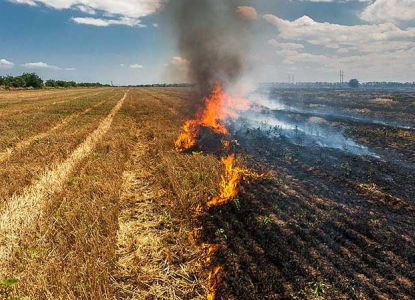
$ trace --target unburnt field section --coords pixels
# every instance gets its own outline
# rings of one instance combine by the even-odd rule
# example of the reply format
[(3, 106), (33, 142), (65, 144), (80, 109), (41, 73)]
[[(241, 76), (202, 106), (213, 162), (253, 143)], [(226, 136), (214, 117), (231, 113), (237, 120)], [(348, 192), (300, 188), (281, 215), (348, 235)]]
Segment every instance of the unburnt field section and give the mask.
[[(100, 132), (93, 134), (100, 127), (103, 132), (104, 119), (123, 96), (125, 91), (113, 89), (78, 89), (80, 90), (7, 92), (0, 94), (1, 133), (0, 176), (1, 185), (0, 192), (0, 242), (0, 276), (2, 280), (17, 279), (16, 295), (33, 297), (41, 299), (46, 297), (59, 298), (59, 293), (54, 295), (50, 289), (59, 289), (63, 296), (66, 290), (53, 284), (53, 280), (62, 280), (68, 270), (57, 260), (64, 257), (60, 251), (61, 242), (70, 242), (71, 235), (75, 234), (76, 226), (69, 230), (69, 224), (65, 224), (70, 233), (63, 238), (56, 232), (65, 216), (56, 216), (59, 210), (49, 211), (56, 205), (65, 205), (65, 199), (58, 195), (65, 190), (67, 182), (71, 182), (75, 170), (81, 166), (92, 152), (93, 145), (98, 144)], [(75, 215), (81, 211), (74, 206), (72, 211), (76, 222), (86, 223)], [(65, 260), (67, 265), (76, 266), (76, 260), (71, 260), (69, 256)], [(76, 202), (74, 198), (70, 198), (70, 207)], [(2, 292), (10, 290), (2, 285)], [(47, 248), (52, 239), (53, 246)], [(70, 247), (62, 251), (71, 251)], [(59, 270), (52, 273), (53, 269)], [(78, 236), (79, 241), (83, 238)], [(83, 241), (88, 244), (88, 240)]]
[[(280, 134), (270, 134), (274, 129), (230, 127), (237, 164), (264, 174), (263, 178), (242, 184), (238, 196), (229, 203), (208, 209), (205, 205), (209, 199), (217, 195), (224, 170), (217, 155), (202, 152), (176, 153), (174, 144), (183, 121), (193, 118), (199, 104), (193, 90), (186, 88), (151, 88), (129, 89), (108, 88), (0, 93), (1, 138), (0, 171), (0, 280), (17, 279), (17, 283), (0, 290), (10, 292), (9, 297), (29, 297), (33, 299), (205, 299), (208, 293), (221, 299), (414, 299), (415, 251), (413, 216), (414, 210), (414, 130), (394, 125), (413, 123), (414, 94), (408, 93), (355, 91), (279, 90), (271, 91), (284, 104), (313, 112), (296, 112), (294, 118), (312, 120), (317, 115), (335, 127), (344, 128), (344, 134), (377, 154), (372, 156), (355, 155), (341, 149), (313, 147)], [(358, 120), (353, 117), (375, 118), (390, 123), (389, 125)], [(214, 266), (223, 267), (216, 275), (209, 274)], [(278, 117), (282, 112), (272, 111), (267, 114)]]
[(0, 291), (5, 298), (22, 297), (39, 299), (204, 299), (208, 289), (208, 272), (205, 268), (202, 249), (188, 237), (192, 231), (192, 209), (209, 195), (209, 190), (214, 189), (220, 178), (218, 160), (211, 156), (185, 156), (177, 154), (174, 149), (174, 142), (182, 120), (194, 113), (190, 102), (191, 94), (188, 89), (107, 89), (44, 91), (25, 91), (0, 94), (2, 142), (0, 178), (1, 182), (0, 229)]

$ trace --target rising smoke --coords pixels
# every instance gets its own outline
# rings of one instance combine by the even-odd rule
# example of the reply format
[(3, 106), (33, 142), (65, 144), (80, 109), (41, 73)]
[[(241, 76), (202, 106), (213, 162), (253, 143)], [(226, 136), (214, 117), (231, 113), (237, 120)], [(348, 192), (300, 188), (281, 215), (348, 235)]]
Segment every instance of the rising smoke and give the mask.
[[(250, 28), (251, 22), (257, 19), (257, 13), (252, 7), (246, 6), (247, 1), (235, 0), (170, 0), (169, 4), (177, 37), (178, 49), (186, 61), (188, 68), (188, 76), (191, 81), (197, 84), (202, 97), (208, 97), (212, 92), (217, 82), (221, 83), (225, 90), (239, 89), (238, 82), (243, 75), (250, 38)], [(300, 141), (310, 146), (336, 148), (360, 155), (366, 155), (377, 156), (365, 147), (346, 138), (341, 131), (334, 130), (327, 124), (311, 124), (309, 119), (301, 121), (291, 119), (288, 115), (292, 110), (298, 112), (295, 108), (286, 107), (281, 103), (273, 101), (263, 95), (253, 96), (247, 98), (253, 108), (260, 106), (268, 111), (267, 115), (254, 109), (238, 112), (239, 118), (233, 116), (234, 126), (237, 130), (255, 128), (279, 136), (284, 135), (295, 143)], [(287, 112), (288, 114), (272, 113), (273, 112)], [(311, 120), (324, 120), (321, 118), (315, 118)]]
[[(249, 44), (249, 29), (250, 21), (241, 17), (238, 13), (238, 8), (241, 4), (241, 0), (174, 0), (169, 2), (172, 7), (173, 17), (178, 43), (178, 48), (180, 52), (189, 62), (189, 78), (192, 82), (196, 83), (202, 95), (205, 96), (209, 95), (216, 83), (220, 81), (225, 88), (234, 84), (240, 79), (244, 69), (244, 57)], [(248, 1), (243, 1), (245, 5)]]

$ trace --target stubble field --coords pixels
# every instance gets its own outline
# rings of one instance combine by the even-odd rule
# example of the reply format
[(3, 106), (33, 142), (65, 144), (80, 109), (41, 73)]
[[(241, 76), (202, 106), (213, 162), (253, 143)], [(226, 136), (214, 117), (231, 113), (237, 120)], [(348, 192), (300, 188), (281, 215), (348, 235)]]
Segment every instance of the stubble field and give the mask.
[[(261, 124), (257, 127), (229, 124), (238, 165), (247, 166), (265, 176), (252, 182), (243, 182), (237, 197), (230, 203), (206, 209), (205, 203), (217, 193), (224, 170), (216, 154), (195, 152), (186, 154), (176, 153), (174, 144), (183, 121), (193, 117), (200, 103), (191, 88), (143, 88), (137, 89), (103, 88), (0, 92), (0, 283), (0, 297), (7, 299), (202, 299), (209, 297), (220, 299), (413, 299), (415, 295), (415, 249), (413, 217), (415, 201), (415, 129), (404, 124), (415, 124), (415, 95), (411, 93), (352, 91), (275, 90), (270, 93), (285, 104), (299, 109), (286, 114), (278, 110), (266, 111), (267, 117), (319, 122), (333, 128), (342, 128), (342, 134), (367, 148), (370, 155), (355, 154), (347, 150), (312, 144), (296, 130), (288, 133), (277, 126)], [(220, 271), (211, 273), (214, 266), (221, 266)]]

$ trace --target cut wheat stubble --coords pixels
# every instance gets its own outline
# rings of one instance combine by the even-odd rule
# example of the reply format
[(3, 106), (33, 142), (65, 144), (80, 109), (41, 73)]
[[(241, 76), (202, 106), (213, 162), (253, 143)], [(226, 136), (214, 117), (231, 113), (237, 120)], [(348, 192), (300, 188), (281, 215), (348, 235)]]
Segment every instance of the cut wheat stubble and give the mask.
[(0, 163), (9, 159), (13, 153), (26, 148), (30, 146), (30, 144), (36, 140), (39, 140), (45, 138), (53, 132), (60, 129), (74, 119), (89, 112), (93, 109), (98, 107), (103, 104), (107, 100), (104, 100), (81, 112), (73, 114), (63, 119), (63, 120), (47, 131), (39, 134), (35, 136), (31, 137), (16, 144), (13, 148), (9, 148), (4, 151), (0, 153)]
[(100, 124), (96, 130), (87, 137), (83, 143), (79, 145), (65, 161), (60, 164), (50, 167), (36, 183), (28, 187), (19, 195), (14, 195), (9, 199), (0, 213), (0, 279), (5, 275), (8, 258), (18, 244), (21, 236), (30, 229), (33, 222), (42, 215), (43, 208), (47, 203), (48, 197), (62, 188), (66, 180), (72, 171), (79, 162), (91, 153), (98, 142), (108, 131), (115, 115), (122, 106), (127, 96), (127, 92), (122, 99), (115, 105), (111, 111)]

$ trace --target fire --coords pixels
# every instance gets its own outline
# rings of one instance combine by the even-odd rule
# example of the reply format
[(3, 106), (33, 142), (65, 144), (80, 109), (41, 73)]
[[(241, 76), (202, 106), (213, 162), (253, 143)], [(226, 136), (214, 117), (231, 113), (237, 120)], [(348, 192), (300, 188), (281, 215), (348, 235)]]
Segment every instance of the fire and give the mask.
[[(184, 152), (196, 145), (198, 136), (200, 132), (201, 127), (205, 127), (209, 128), (214, 132), (225, 136), (229, 136), (228, 130), (226, 128), (222, 123), (229, 117), (237, 117), (236, 109), (247, 109), (249, 106), (248, 101), (240, 98), (230, 96), (224, 92), (220, 83), (217, 83), (216, 87), (210, 96), (204, 100), (205, 102), (205, 108), (197, 113), (195, 120), (187, 120), (182, 127), (178, 138), (175, 143), (176, 150), (179, 152)], [(224, 141), (223, 144), (226, 150), (226, 145), (230, 145), (228, 141)]]
[[(222, 270), (222, 266), (215, 266), (210, 270), (209, 275), (207, 281), (208, 284), (207, 289), (207, 299), (210, 300), (215, 300), (216, 298), (216, 288), (218, 284), (219, 280), (219, 278), (218, 273)], [(210, 265), (211, 263), (211, 257), (218, 251), (219, 247), (219, 245), (215, 244), (209, 244), (203, 243), (202, 242), (201, 247), (204, 251), (203, 259), (205, 265)]]
[(234, 161), (235, 155), (231, 154), (226, 158), (222, 158), (221, 160), (225, 167), (225, 175), (222, 175), (222, 178), (220, 186), (220, 192), (218, 196), (216, 196), (207, 202), (207, 208), (227, 203), (235, 198), (238, 192), (238, 186), (243, 179), (248, 178), (257, 179), (262, 177), (262, 175), (259, 175), (252, 171), (248, 169), (241, 168), (234, 165)]
[(207, 300), (212, 300), (216, 299), (216, 288), (218, 281), (217, 274), (221, 271), (222, 267), (218, 266), (216, 266), (210, 271), (209, 276), (209, 283), (210, 285), (209, 290), (207, 296)]
[[(222, 90), (222, 85), (218, 83), (210, 96), (205, 99), (205, 108), (198, 112), (194, 120), (187, 120), (181, 128), (181, 132), (175, 143), (176, 150), (179, 152), (184, 152), (188, 151), (194, 147), (198, 147), (203, 150), (197, 143), (203, 141), (212, 145), (205, 145), (216, 153), (219, 147), (220, 153), (229, 152), (231, 143), (229, 133), (223, 123), (229, 117), (237, 117), (236, 111), (249, 109), (249, 103), (247, 100), (230, 96)], [(249, 178), (260, 178), (261, 176), (247, 169), (235, 166), (235, 155), (232, 154), (220, 159), (225, 168), (225, 173), (221, 178), (221, 183), (219, 189), (219, 195), (209, 200), (204, 208), (200, 204), (195, 210), (195, 217), (200, 216), (204, 209), (227, 203), (236, 197), (240, 182)], [(208, 278), (207, 295), (207, 300), (214, 300), (216, 297), (216, 289), (220, 279), (218, 273), (222, 270), (222, 266), (212, 266), (212, 258), (219, 249), (219, 245), (201, 243), (201, 247), (204, 251), (202, 265), (212, 267)], [(203, 227), (199, 227), (190, 232), (188, 236), (190, 241), (195, 241), (200, 238)], [(213, 139), (206, 139), (203, 134), (212, 135), (212, 131), (214, 138), (220, 139), (220, 141)]]

